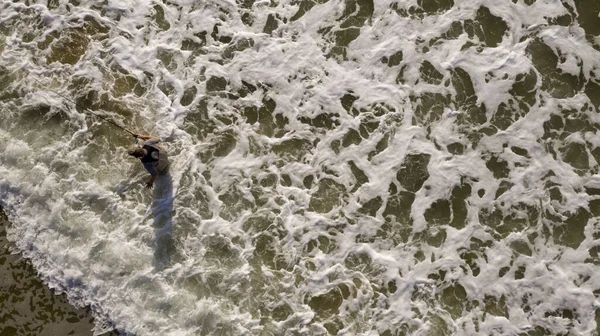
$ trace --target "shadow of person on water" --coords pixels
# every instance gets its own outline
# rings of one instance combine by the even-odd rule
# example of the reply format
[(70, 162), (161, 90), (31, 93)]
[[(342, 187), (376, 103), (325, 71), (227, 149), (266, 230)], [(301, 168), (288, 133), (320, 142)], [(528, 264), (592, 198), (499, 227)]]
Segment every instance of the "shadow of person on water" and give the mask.
[(156, 271), (160, 271), (169, 266), (171, 257), (175, 250), (175, 246), (172, 235), (172, 221), (174, 210), (174, 205), (173, 184), (171, 176), (168, 171), (166, 174), (158, 176), (154, 188), (151, 209), (153, 220), (153, 226), (155, 231), (154, 242), (154, 255), (153, 264)]

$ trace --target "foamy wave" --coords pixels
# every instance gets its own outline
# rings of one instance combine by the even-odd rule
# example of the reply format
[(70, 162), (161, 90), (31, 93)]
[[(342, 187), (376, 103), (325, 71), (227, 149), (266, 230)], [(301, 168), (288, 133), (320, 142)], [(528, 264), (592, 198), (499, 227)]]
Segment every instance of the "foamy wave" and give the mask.
[[(597, 9), (589, 4), (546, 1), (348, 1), (126, 2), (112, 4), (51, 2), (31, 5), (3, 1), (0, 10), (0, 111), (0, 201), (14, 224), (8, 235), (50, 286), (64, 291), (75, 304), (89, 304), (98, 318), (97, 334), (111, 328), (139, 335), (264, 334), (592, 334), (596, 327), (598, 300), (598, 180), (598, 69)], [(123, 149), (133, 142), (129, 135), (82, 109), (87, 108), (133, 130), (160, 135), (172, 161), (171, 175), (160, 179), (153, 193), (143, 190), (144, 171)]]

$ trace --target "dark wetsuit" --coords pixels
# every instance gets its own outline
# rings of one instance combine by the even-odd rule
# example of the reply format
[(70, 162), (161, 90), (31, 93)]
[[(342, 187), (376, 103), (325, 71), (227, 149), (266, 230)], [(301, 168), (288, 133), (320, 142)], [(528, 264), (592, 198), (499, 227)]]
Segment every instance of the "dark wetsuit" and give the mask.
[(167, 174), (169, 166), (168, 156), (165, 150), (158, 147), (157, 144), (160, 140), (156, 139), (149, 139), (144, 142), (142, 148), (146, 150), (147, 154), (140, 159), (144, 166), (147, 171), (153, 176)]

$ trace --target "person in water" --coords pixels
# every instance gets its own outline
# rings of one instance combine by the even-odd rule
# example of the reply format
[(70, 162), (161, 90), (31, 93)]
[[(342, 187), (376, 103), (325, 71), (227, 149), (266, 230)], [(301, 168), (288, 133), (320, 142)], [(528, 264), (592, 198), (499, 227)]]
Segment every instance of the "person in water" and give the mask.
[(145, 169), (149, 172), (151, 176), (150, 180), (146, 184), (146, 188), (152, 188), (156, 180), (158, 175), (163, 175), (168, 173), (169, 164), (167, 152), (156, 145), (160, 142), (160, 138), (154, 136), (150, 136), (138, 134), (134, 134), (134, 138), (144, 140), (141, 146), (139, 145), (134, 145), (128, 149), (128, 154), (132, 156), (140, 159)]

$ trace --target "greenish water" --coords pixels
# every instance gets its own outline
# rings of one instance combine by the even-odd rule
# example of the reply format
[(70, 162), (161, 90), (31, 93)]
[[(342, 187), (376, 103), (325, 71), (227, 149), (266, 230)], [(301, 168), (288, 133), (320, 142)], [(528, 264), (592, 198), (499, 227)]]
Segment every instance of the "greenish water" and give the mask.
[[(94, 283), (105, 296), (86, 293), (119, 329), (142, 335), (197, 334), (324, 335), (328, 334), (433, 335), (476, 334), (544, 335), (598, 334), (600, 283), (595, 280), (599, 264), (600, 168), (600, 43), (600, 5), (594, 1), (551, 2), (526, 0), (486, 3), (446, 0), (399, 2), (303, 0), (299, 1), (173, 4), (167, 2), (109, 8), (108, 4), (50, 2), (46, 6), (53, 20), (28, 4), (1, 3), (19, 16), (0, 16), (0, 73), (2, 174), (2, 202), (19, 212), (9, 237), (23, 254), (30, 243), (41, 248), (41, 255), (31, 255), (45, 280), (69, 291), (70, 277), (53, 277), (47, 259), (79, 275), (81, 283)], [(123, 152), (132, 138), (110, 125), (90, 117), (81, 107), (105, 114), (129, 128), (160, 135), (173, 158), (174, 195), (167, 215), (150, 209), (165, 200), (139, 187), (146, 176)], [(70, 96), (79, 106), (72, 106), (27, 77), (37, 76), (49, 87)], [(56, 322), (40, 312), (35, 331)], [(56, 243), (69, 248), (73, 256), (65, 259)], [(82, 311), (66, 315), (82, 320)], [(27, 59), (27, 66), (15, 66), (19, 59)]]

